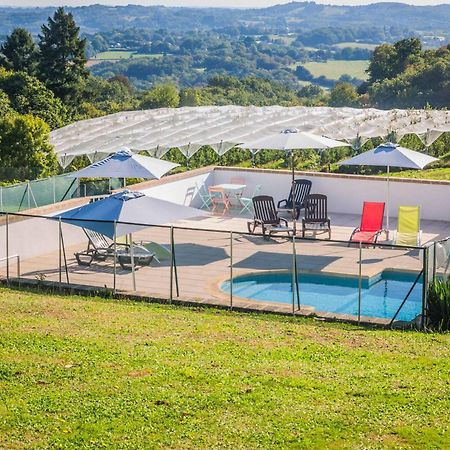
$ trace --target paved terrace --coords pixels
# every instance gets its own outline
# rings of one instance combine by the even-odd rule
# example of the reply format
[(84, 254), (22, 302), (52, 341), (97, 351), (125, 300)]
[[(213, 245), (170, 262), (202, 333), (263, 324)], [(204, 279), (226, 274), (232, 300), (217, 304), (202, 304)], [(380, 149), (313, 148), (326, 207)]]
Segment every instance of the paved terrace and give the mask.
[[(247, 235), (247, 223), (249, 217), (238, 216), (236, 211), (229, 215), (194, 218), (169, 224), (176, 226), (174, 234), (180, 293), (179, 300), (190, 302), (230, 306), (230, 296), (220, 291), (220, 284), (230, 278), (230, 231), (233, 231), (233, 276), (264, 271), (290, 271), (292, 266), (292, 242), (282, 236), (267, 241), (259, 236)], [(58, 224), (43, 218), (24, 218), (20, 220), (11, 220), (9, 232), (9, 255), (18, 254), (21, 258), (21, 277), (36, 281), (60, 282)], [(296, 246), (298, 268), (300, 272), (319, 272), (357, 277), (359, 269), (359, 248), (348, 247), (346, 243), (328, 242), (318, 235), (316, 240), (298, 240)], [(114, 276), (113, 260), (95, 262), (89, 267), (79, 266), (73, 254), (86, 248), (87, 240), (80, 228), (62, 224), (67, 261), (67, 269), (70, 285), (99, 289), (113, 288)], [(170, 296), (170, 261), (163, 261), (147, 267), (140, 267), (135, 271), (136, 291), (133, 291), (133, 273), (117, 266), (116, 288), (120, 292), (167, 300)], [(419, 272), (422, 266), (422, 256), (418, 250), (396, 249), (390, 247), (376, 248), (362, 248), (362, 277), (372, 277), (387, 269), (392, 269)], [(332, 239), (346, 241), (361, 218), (357, 215), (331, 213)], [(422, 221), (423, 242), (450, 235), (450, 223), (442, 221), (427, 221)], [(275, 311), (287, 313), (292, 311), (292, 305), (258, 302), (233, 297), (233, 306), (250, 309)], [(152, 227), (134, 234), (134, 240), (154, 241), (165, 246), (170, 246), (170, 228)], [(84, 200), (71, 200), (65, 204), (34, 211), (40, 214), (73, 207)], [(5, 249), (5, 232), (2, 224), (0, 248)], [(10, 263), (10, 276), (16, 276), (15, 262)], [(6, 276), (6, 269), (4, 263), (0, 267), (0, 276)], [(66, 281), (64, 266), (61, 273), (62, 282)], [(303, 313), (314, 312), (309, 308), (302, 308)], [(391, 229), (397, 224), (393, 218)]]

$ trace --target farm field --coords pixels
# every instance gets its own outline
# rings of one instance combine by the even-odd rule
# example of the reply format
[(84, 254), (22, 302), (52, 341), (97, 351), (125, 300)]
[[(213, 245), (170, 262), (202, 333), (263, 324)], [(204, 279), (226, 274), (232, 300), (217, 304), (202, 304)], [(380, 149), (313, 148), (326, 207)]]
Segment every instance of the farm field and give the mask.
[(50, 294), (0, 288), (0, 447), (13, 449), (50, 448), (81, 449), (115, 448), (232, 449), (257, 448), (311, 448), (315, 449), (394, 448), (423, 449), (450, 448), (450, 383), (450, 335), (364, 328), (353, 325), (321, 322), (311, 319), (239, 313), (224, 311)]
[(346, 74), (359, 79), (364, 80), (368, 77), (365, 71), (368, 66), (368, 60), (356, 60), (352, 61), (340, 60), (329, 60), (326, 62), (308, 62), (302, 65), (308, 70), (309, 70), (314, 77), (324, 76), (327, 78), (334, 80), (338, 80), (342, 75)]
[(374, 50), (379, 44), (360, 43), (356, 42), (344, 42), (336, 44), (335, 43), (334, 47), (341, 48), (358, 48), (363, 49)]
[(106, 60), (108, 61), (135, 58), (145, 58), (143, 57), (152, 58), (158, 58), (163, 55), (157, 54), (146, 54), (138, 53), (130, 51), (107, 51), (103, 52), (97, 54), (92, 60)]

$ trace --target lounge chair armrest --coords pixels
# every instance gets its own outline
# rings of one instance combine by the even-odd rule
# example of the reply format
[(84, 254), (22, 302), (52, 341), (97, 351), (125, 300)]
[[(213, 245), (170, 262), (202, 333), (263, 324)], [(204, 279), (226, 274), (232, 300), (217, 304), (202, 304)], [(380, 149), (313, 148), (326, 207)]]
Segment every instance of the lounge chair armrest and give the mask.
[(288, 222), (285, 218), (281, 217), (279, 218), (280, 222), (284, 222), (286, 227), (287, 225), (288, 227)]
[(283, 208), (282, 204), (286, 205), (283, 207), (286, 208), (287, 203), (287, 199), (282, 199), (284, 200), (280, 200), (277, 204), (277, 208)]

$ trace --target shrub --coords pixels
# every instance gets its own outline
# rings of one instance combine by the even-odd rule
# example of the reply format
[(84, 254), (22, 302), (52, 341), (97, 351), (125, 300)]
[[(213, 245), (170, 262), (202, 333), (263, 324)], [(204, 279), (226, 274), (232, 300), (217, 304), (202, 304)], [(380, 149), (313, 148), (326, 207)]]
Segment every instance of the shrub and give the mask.
[(436, 278), (430, 286), (428, 292), (428, 311), (429, 327), (439, 331), (450, 330), (450, 278), (444, 280)]

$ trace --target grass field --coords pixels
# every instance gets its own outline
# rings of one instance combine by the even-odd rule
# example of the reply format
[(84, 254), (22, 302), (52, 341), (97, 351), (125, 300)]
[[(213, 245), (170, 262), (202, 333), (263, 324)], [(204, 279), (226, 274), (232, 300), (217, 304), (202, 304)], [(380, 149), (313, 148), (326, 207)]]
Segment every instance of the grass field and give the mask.
[(158, 58), (163, 55), (157, 54), (143, 54), (130, 51), (107, 51), (103, 52), (97, 54), (93, 60), (108, 60), (108, 61), (125, 59), (136, 58), (145, 58), (143, 57), (152, 58)]
[(374, 50), (379, 44), (360, 43), (356, 42), (344, 42), (336, 44), (335, 43), (334, 47), (343, 48), (359, 48), (363, 49)]
[(341, 60), (330, 60), (326, 62), (308, 62), (302, 65), (308, 70), (309, 70), (314, 77), (324, 76), (327, 78), (334, 80), (338, 80), (342, 75), (346, 74), (359, 79), (365, 80), (368, 76), (365, 72), (368, 66), (368, 61), (364, 60), (347, 61)]
[[(450, 181), (450, 167), (445, 167), (443, 168), (430, 169), (420, 170), (407, 170), (399, 172), (395, 172), (390, 175), (396, 177), (409, 178), (424, 179), (441, 180), (445, 180)], [(380, 175), (382, 176), (386, 176), (386, 173)]]
[(314, 449), (413, 448), (421, 449), (450, 448), (450, 335), (366, 329), (351, 325), (325, 323), (308, 319), (234, 313), (223, 311), (39, 294), (2, 288), (0, 294), (0, 448), (28, 448), (112, 448), (231, 449), (310, 448)]

